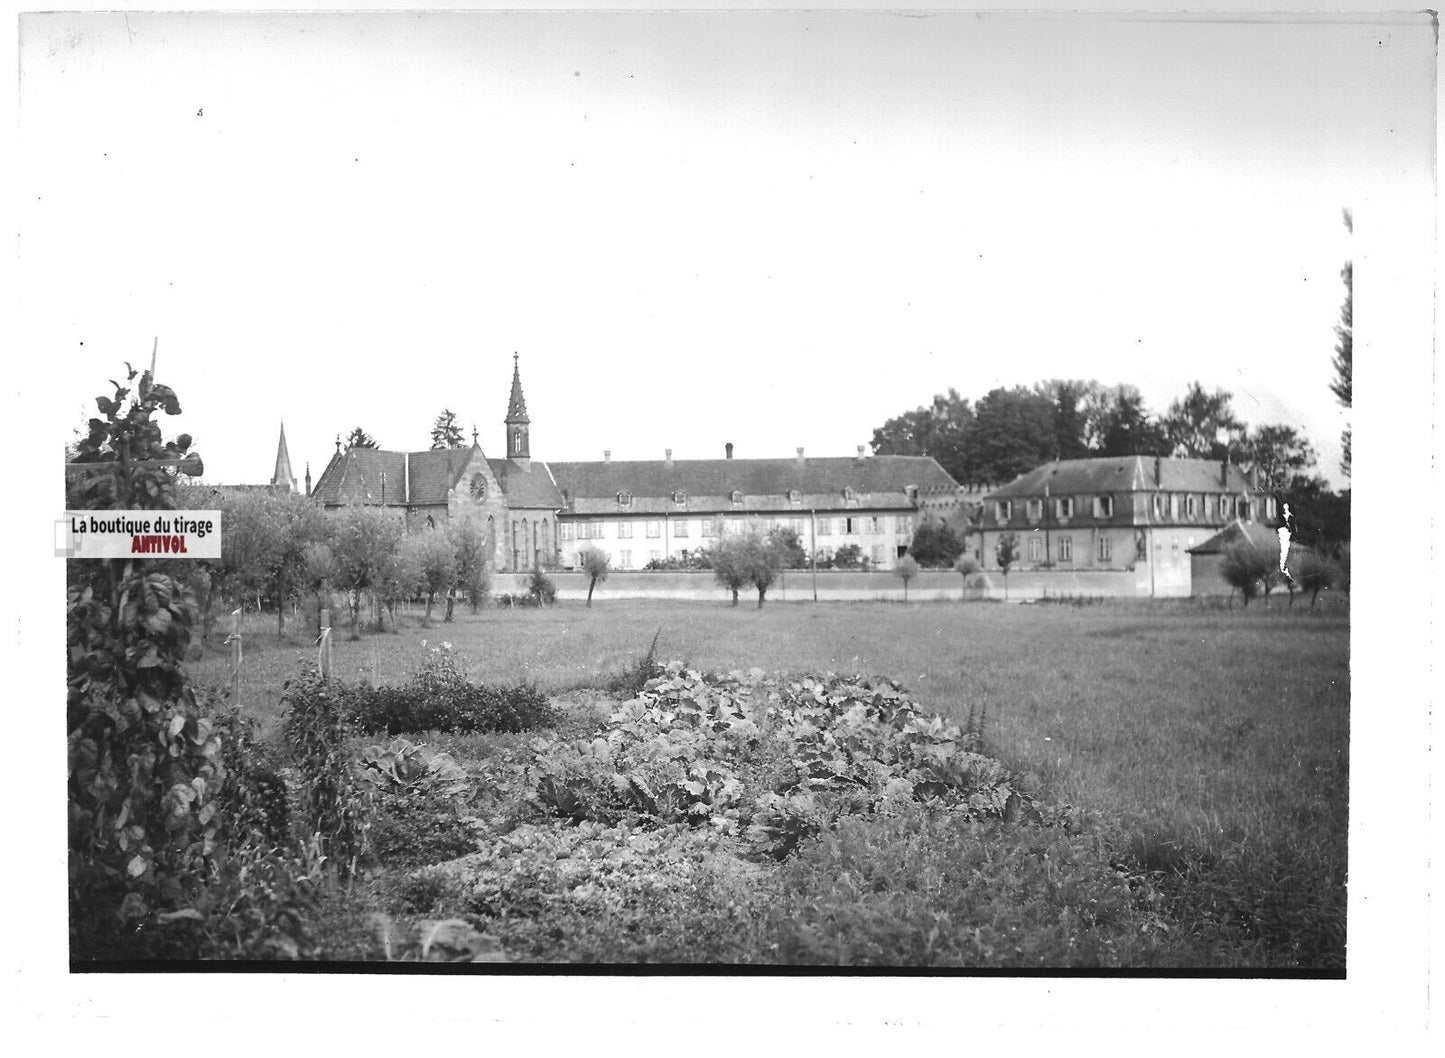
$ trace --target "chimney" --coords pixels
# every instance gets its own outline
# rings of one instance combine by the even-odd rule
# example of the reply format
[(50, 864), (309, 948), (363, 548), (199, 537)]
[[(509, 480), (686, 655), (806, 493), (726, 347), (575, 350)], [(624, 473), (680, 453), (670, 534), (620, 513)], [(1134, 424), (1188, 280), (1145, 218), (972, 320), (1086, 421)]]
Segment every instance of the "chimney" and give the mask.
[(672, 453), (672, 449), (668, 448), (665, 451), (665, 466), (670, 468), (673, 464)]
[(1154, 470), (1155, 484), (1156, 488), (1162, 487), (1162, 457), (1156, 456), (1154, 460)]
[(733, 458), (733, 451), (734, 447), (733, 443), (729, 442), (725, 444), (726, 458), (730, 460)]
[(1226, 450), (1226, 454), (1221, 461), (1221, 476), (1220, 483), (1221, 487), (1228, 488), (1228, 471), (1230, 463), (1228, 455)]
[(800, 464), (804, 462), (804, 448), (799, 446), (796, 450), (797, 455), (797, 459)]
[(604, 450), (604, 462), (610, 463), (611, 458), (611, 454), (610, 450)]

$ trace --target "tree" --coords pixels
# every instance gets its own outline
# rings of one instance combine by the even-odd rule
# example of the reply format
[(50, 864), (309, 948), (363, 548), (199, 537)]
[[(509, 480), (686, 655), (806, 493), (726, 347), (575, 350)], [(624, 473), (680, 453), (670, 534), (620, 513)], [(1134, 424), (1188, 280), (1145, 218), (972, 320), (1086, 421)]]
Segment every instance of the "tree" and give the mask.
[(1335, 581), (1336, 569), (1329, 559), (1313, 548), (1306, 548), (1297, 552), (1291, 563), (1294, 567), (1292, 575), (1300, 590), (1311, 593), (1310, 610), (1314, 611), (1319, 593), (1331, 587)]
[(590, 609), (595, 587), (606, 580), (610, 571), (610, 559), (606, 553), (595, 547), (588, 546), (579, 553), (579, 558), (582, 569), (586, 572), (589, 578), (587, 605)]
[(408, 537), (406, 542), (419, 571), (421, 588), (426, 598), (424, 625), (430, 625), (433, 604), (437, 593), (448, 591), (454, 583), (457, 575), (457, 563), (453, 540), (445, 532), (433, 529), (419, 532)]
[(1011, 531), (1001, 535), (996, 546), (995, 556), (1004, 579), (1004, 598), (1008, 599), (1008, 575), (1012, 566), (1017, 560), (1019, 556), (1019, 548), (1017, 536)]
[(1230, 403), (1233, 394), (1218, 388), (1211, 394), (1205, 393), (1199, 381), (1191, 383), (1184, 398), (1173, 401), (1163, 422), (1165, 434), (1174, 456), (1217, 460), (1225, 458), (1229, 449), (1229, 439), (1233, 433), (1244, 429), (1245, 424), (1234, 415)]
[(1321, 479), (1308, 473), (1316, 464), (1316, 455), (1310, 443), (1292, 427), (1281, 425), (1266, 425), (1246, 431), (1239, 448), (1238, 462), (1242, 470), (1258, 479), (1258, 487), (1286, 496), (1293, 491), (1321, 491), (1325, 484)]
[(913, 557), (920, 566), (927, 568), (951, 568), (955, 560), (963, 550), (963, 544), (948, 524), (934, 517), (925, 517), (917, 526), (909, 546), (908, 555)]
[(1149, 414), (1143, 403), (1142, 397), (1133, 386), (1119, 386), (1111, 399), (1102, 405), (1097, 419), (1095, 438), (1097, 446), (1094, 454), (1107, 457), (1130, 456), (1164, 456), (1170, 454), (1171, 448), (1163, 426)]
[[(393, 633), (398, 630), (395, 608), (398, 602), (414, 597), (422, 588), (423, 574), (416, 536), (403, 536), (381, 563), (376, 591), (391, 618)], [(382, 615), (380, 607), (377, 614), (376, 631), (383, 631)]]
[(855, 544), (848, 544), (838, 547), (832, 557), (832, 567), (839, 570), (863, 570), (867, 568), (868, 561), (859, 545)]
[(1050, 400), (1022, 387), (994, 389), (978, 402), (974, 418), (965, 438), (969, 459), (967, 484), (986, 485), (1007, 482), (1053, 458), (1055, 447), (1054, 407)]
[(910, 580), (919, 573), (919, 565), (911, 555), (904, 555), (897, 563), (894, 568), (895, 574), (902, 580), (904, 588), (904, 600), (906, 603), (908, 596), (908, 587)]
[(981, 572), (980, 563), (972, 555), (960, 555), (953, 567), (963, 578), (965, 590), (967, 589), (969, 578)]
[(464, 436), (457, 422), (455, 414), (447, 408), (435, 420), (431, 433), (431, 450), (455, 449), (464, 447)]
[[(1248, 542), (1240, 542), (1226, 548), (1220, 567), (1222, 576), (1231, 587), (1240, 591), (1246, 608), (1250, 599), (1259, 594), (1266, 578), (1270, 577), (1278, 565), (1278, 554)], [(1231, 606), (1233, 596), (1231, 591)]]
[(354, 448), (377, 449), (378, 445), (374, 438), (358, 425), (348, 436), (346, 442), (347, 448)]
[(1087, 439), (1088, 422), (1087, 413), (1087, 401), (1090, 395), (1101, 388), (1096, 381), (1068, 380), (1053, 379), (1036, 384), (1035, 391), (1051, 402), (1054, 439), (1054, 449), (1052, 458), (1066, 460), (1086, 457), (1089, 453)]
[(465, 517), (453, 524), (448, 530), (455, 557), (455, 583), (467, 592), (471, 610), (475, 614), (488, 593), (490, 585), (490, 564), (487, 552), (485, 532), (476, 521)]
[(749, 579), (758, 591), (758, 609), (763, 607), (766, 592), (774, 581), (778, 572), (782, 568), (783, 554), (767, 540), (756, 534), (746, 534), (743, 538)]
[(335, 556), (329, 544), (322, 540), (314, 540), (306, 543), (302, 550), (301, 558), (302, 566), (302, 580), (305, 586), (316, 598), (319, 621), (320, 611), (325, 608), (326, 596), (337, 575), (337, 566)]
[(361, 593), (378, 591), (402, 536), (401, 524), (375, 507), (350, 505), (341, 512), (336, 523), (332, 544), (337, 566), (336, 585), (348, 593), (353, 639), (359, 638), (358, 627)]
[(308, 544), (326, 539), (329, 527), (323, 510), (304, 496), (265, 490), (221, 493), (218, 498), (223, 520), (221, 572), (223, 589), (235, 599), (251, 595), (270, 598), (276, 604), (278, 637), (284, 634), (285, 606), (309, 588), (304, 551)]
[(807, 568), (809, 564), (807, 552), (802, 545), (798, 534), (793, 528), (778, 526), (769, 530), (766, 541), (768, 546), (776, 551), (781, 568), (790, 569), (800, 569)]
[(712, 566), (717, 583), (732, 593), (732, 606), (737, 606), (741, 588), (750, 582), (751, 574), (746, 536), (741, 534), (723, 536), (711, 551)]
[(950, 388), (946, 394), (935, 395), (931, 406), (918, 408), (889, 420), (873, 431), (872, 450), (878, 455), (918, 455), (933, 457), (957, 482), (968, 483), (972, 481), (972, 470), (967, 451), (967, 436), (974, 420), (974, 413), (969, 401)]
[[(1340, 321), (1335, 328), (1337, 340), (1333, 362), (1335, 377), (1330, 388), (1342, 407), (1352, 409), (1352, 261), (1346, 261), (1340, 273), (1347, 293), (1341, 307)], [(1352, 428), (1347, 426), (1341, 437), (1343, 452), (1341, 467), (1345, 477), (1351, 476), (1352, 462)], [(1345, 226), (1352, 233), (1352, 212), (1345, 208), (1343, 215)]]

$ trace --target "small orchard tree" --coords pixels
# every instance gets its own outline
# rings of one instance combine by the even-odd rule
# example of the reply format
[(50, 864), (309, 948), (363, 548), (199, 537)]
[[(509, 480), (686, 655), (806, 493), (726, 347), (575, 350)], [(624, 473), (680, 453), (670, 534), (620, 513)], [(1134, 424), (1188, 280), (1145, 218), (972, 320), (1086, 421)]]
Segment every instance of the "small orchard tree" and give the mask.
[(1246, 542), (1241, 542), (1230, 546), (1225, 550), (1221, 565), (1221, 575), (1231, 587), (1230, 603), (1232, 607), (1233, 590), (1239, 590), (1246, 608), (1249, 600), (1260, 593), (1266, 579), (1271, 577), (1277, 568), (1277, 555), (1265, 549)]
[(784, 552), (773, 545), (770, 541), (755, 534), (749, 534), (743, 538), (748, 577), (758, 592), (758, 609), (763, 607), (766, 593), (773, 583), (785, 560)]
[(424, 625), (430, 626), (433, 605), (437, 594), (449, 590), (455, 581), (457, 569), (456, 556), (452, 541), (444, 531), (427, 530), (408, 536), (405, 545), (419, 572), (420, 586), (426, 600)]
[(464, 447), (464, 436), (454, 413), (448, 409), (444, 409), (435, 421), (431, 433), (431, 450), (455, 449)]
[[(377, 593), (391, 619), (393, 632), (397, 632), (396, 606), (398, 602), (410, 599), (423, 590), (424, 580), (417, 537), (403, 537), (382, 563), (377, 589)], [(378, 608), (376, 630), (383, 631), (381, 608)]]
[(336, 585), (348, 593), (353, 639), (359, 638), (358, 629), (361, 593), (376, 593), (381, 587), (401, 540), (402, 528), (399, 521), (384, 514), (380, 508), (352, 505), (340, 513), (331, 544), (337, 564)]
[(335, 556), (329, 544), (320, 540), (314, 540), (306, 543), (302, 550), (302, 577), (305, 588), (314, 595), (317, 604), (318, 620), (322, 609), (326, 608), (326, 596), (337, 577), (337, 566)]
[(738, 605), (740, 591), (751, 579), (750, 559), (745, 536), (733, 534), (722, 538), (712, 550), (712, 567), (717, 583), (732, 593), (732, 606)]
[(594, 591), (597, 585), (605, 581), (610, 573), (610, 558), (606, 553), (597, 548), (590, 546), (583, 549), (579, 554), (580, 565), (584, 572), (588, 575), (589, 581), (587, 600), (587, 607), (591, 606)]
[(997, 543), (995, 555), (1004, 580), (1004, 598), (1008, 599), (1008, 576), (1012, 566), (1017, 560), (1019, 556), (1019, 546), (1016, 534), (1010, 531), (1002, 535)]
[(451, 526), (449, 533), (455, 559), (455, 584), (466, 591), (474, 615), (490, 590), (490, 564), (488, 560), (485, 532), (479, 524), (471, 519), (464, 518)]
[(919, 563), (909, 554), (900, 558), (894, 568), (894, 573), (903, 581), (904, 595), (904, 602), (908, 599), (908, 584), (919, 572)]
[(1314, 611), (1319, 593), (1333, 586), (1336, 578), (1336, 568), (1332, 562), (1312, 547), (1299, 552), (1294, 562), (1293, 576), (1301, 591), (1310, 593), (1310, 610)]

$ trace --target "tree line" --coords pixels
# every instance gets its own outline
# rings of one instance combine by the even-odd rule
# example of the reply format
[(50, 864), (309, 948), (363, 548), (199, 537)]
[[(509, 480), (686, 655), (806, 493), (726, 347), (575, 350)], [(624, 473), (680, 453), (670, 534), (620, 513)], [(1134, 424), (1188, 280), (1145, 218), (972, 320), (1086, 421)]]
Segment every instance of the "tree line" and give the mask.
[(174, 575), (185, 578), (201, 599), (203, 635), (209, 638), (217, 600), (266, 602), (275, 607), (278, 635), (284, 634), (287, 607), (313, 601), (318, 610), (329, 606), (333, 593), (345, 594), (353, 635), (357, 632), (363, 598), (369, 596), (376, 607), (378, 631), (385, 611), (395, 623), (396, 603), (419, 597), (426, 599), (425, 621), (430, 621), (436, 599), (446, 599), (445, 620), (451, 620), (457, 596), (466, 596), (474, 613), (491, 590), (486, 532), (472, 520), (462, 520), (447, 527), (406, 533), (402, 521), (379, 508), (354, 505), (329, 513), (308, 497), (269, 489), (233, 490), (186, 484), (177, 486), (178, 507), (222, 511), (222, 558), (216, 562), (177, 562)]

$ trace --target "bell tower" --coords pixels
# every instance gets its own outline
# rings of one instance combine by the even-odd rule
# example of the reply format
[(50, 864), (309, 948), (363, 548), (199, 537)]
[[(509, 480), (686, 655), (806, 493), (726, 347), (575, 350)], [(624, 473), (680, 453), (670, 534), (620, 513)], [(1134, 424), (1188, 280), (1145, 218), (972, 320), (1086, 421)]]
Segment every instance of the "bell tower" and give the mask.
[(507, 434), (506, 450), (508, 459), (520, 465), (524, 470), (530, 468), (529, 421), (522, 389), (519, 370), (519, 355), (514, 351), (514, 367), (509, 404), (505, 421)]

